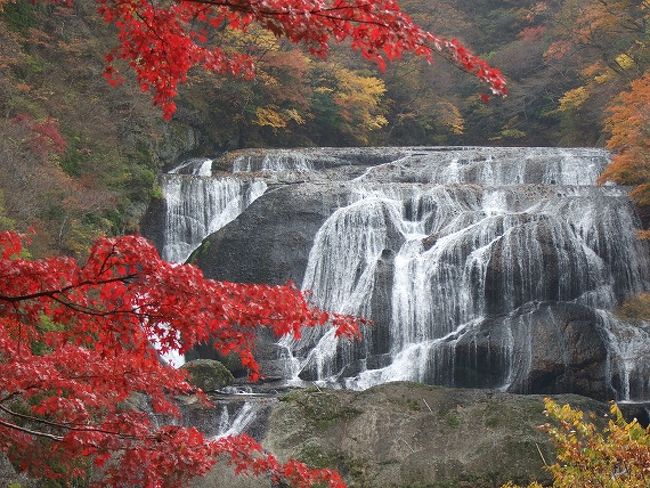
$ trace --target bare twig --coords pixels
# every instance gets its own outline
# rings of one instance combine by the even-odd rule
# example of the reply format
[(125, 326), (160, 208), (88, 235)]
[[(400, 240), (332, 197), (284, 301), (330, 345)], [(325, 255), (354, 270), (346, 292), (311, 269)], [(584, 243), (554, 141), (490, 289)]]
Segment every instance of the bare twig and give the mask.
[(432, 415), (433, 413), (433, 412), (430, 406), (426, 400), (427, 399), (422, 398), (422, 400), (430, 412)]
[(549, 466), (548, 465), (538, 444), (536, 442), (535, 444), (536, 448), (545, 466)]

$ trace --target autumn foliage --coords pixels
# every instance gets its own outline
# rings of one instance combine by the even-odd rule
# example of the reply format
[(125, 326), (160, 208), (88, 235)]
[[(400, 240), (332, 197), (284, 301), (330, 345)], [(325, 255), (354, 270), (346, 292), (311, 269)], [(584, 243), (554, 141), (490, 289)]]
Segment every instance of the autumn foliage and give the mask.
[[(255, 74), (254, 59), (244, 52), (226, 49), (213, 41), (215, 32), (226, 30), (245, 32), (256, 26), (272, 32), (275, 36), (305, 46), (312, 55), (326, 57), (332, 43), (346, 41), (365, 58), (374, 62), (383, 70), (387, 60), (394, 60), (406, 53), (411, 53), (431, 61), (435, 51), (488, 84), (494, 95), (505, 95), (507, 91), (504, 78), (500, 72), (472, 53), (456, 39), (447, 39), (423, 30), (401, 9), (395, 0), (240, 0), (179, 0), (166, 3), (152, 2), (148, 0), (97, 0), (99, 11), (106, 22), (115, 26), (118, 32), (119, 45), (106, 56), (107, 66), (104, 75), (112, 85), (123, 81), (114, 62), (124, 60), (135, 73), (141, 89), (152, 93), (155, 104), (161, 107), (166, 118), (171, 118), (176, 108), (174, 101), (179, 85), (187, 80), (188, 72), (196, 66), (212, 72), (250, 78)], [(55, 3), (72, 4), (72, 0), (51, 0)]]
[(643, 77), (632, 82), (629, 90), (622, 93), (615, 98), (609, 110), (608, 127), (611, 133), (611, 137), (608, 142), (608, 147), (616, 153), (611, 164), (601, 176), (601, 182), (612, 181), (624, 185), (630, 185), (635, 187), (631, 193), (631, 197), (639, 204), (645, 206), (650, 205), (650, 72), (647, 72)]
[(51, 118), (47, 118), (41, 121), (37, 121), (31, 115), (24, 113), (20, 113), (14, 119), (14, 123), (23, 127), (32, 133), (29, 143), (33, 152), (39, 155), (43, 158), (47, 157), (50, 153), (61, 154), (65, 151), (66, 143), (59, 129), (58, 120)]
[[(549, 399), (545, 399), (546, 413), (553, 421), (543, 427), (557, 448), (557, 460), (547, 468), (553, 475), (553, 488), (647, 488), (650, 484), (650, 428), (644, 428), (635, 419), (629, 423), (625, 420), (619, 408), (613, 402), (610, 408), (610, 417), (605, 428), (601, 428), (584, 417), (586, 413), (572, 408), (568, 405), (560, 405)], [(527, 488), (542, 488), (541, 484), (534, 482)], [(509, 483), (501, 488), (518, 488), (515, 484)]]
[(340, 335), (352, 337), (357, 334), (358, 320), (327, 313), (309, 306), (300, 291), (291, 284), (284, 286), (247, 285), (206, 280), (200, 270), (190, 265), (173, 265), (161, 260), (153, 247), (143, 238), (131, 236), (96, 241), (84, 266), (64, 257), (34, 260), (24, 259), (20, 235), (0, 232), (0, 448), (17, 467), (40, 478), (71, 480), (86, 477), (92, 468), (97, 486), (183, 487), (188, 479), (206, 472), (220, 455), (226, 457), (240, 473), (269, 474), (273, 479), (304, 488), (320, 481), (331, 487), (344, 486), (338, 474), (327, 470), (311, 470), (295, 460), (283, 465), (247, 436), (231, 437), (209, 442), (196, 429), (170, 425), (155, 426), (149, 413), (135, 408), (130, 400), (135, 392), (148, 399), (152, 413), (170, 416), (180, 415), (172, 396), (197, 393), (186, 381), (186, 374), (163, 363), (151, 345), (154, 339), (163, 351), (186, 351), (197, 343), (212, 340), (220, 353), (237, 353), (254, 381), (260, 374), (252, 353), (254, 338), (259, 327), (268, 327), (278, 336), (289, 333), (298, 336), (302, 327), (330, 323)]

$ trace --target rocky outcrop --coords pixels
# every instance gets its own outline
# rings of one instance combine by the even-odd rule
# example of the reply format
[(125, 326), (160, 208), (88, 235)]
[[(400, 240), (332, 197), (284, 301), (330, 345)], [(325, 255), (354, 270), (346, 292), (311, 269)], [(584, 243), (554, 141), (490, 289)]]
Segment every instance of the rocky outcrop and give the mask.
[[(549, 480), (542, 457), (548, 462), (554, 462), (554, 450), (547, 436), (536, 427), (548, 421), (543, 414), (543, 399), (539, 396), (521, 396), (491, 391), (452, 389), (405, 383), (393, 383), (375, 387), (363, 392), (324, 390), (298, 390), (283, 396), (271, 411), (262, 441), (264, 446), (282, 459), (299, 458), (314, 467), (326, 467), (338, 469), (352, 488), (404, 488), (408, 487), (457, 488), (494, 488), (509, 480), (525, 483), (535, 479), (542, 481)], [(196, 481), (193, 488), (224, 487), (271, 487), (268, 480), (239, 480), (220, 464), (206, 479)], [(574, 395), (557, 396), (558, 401), (601, 415), (607, 411), (607, 405)]]
[(596, 398), (607, 399), (615, 397), (609, 378), (610, 372), (607, 367), (608, 353), (606, 339), (598, 316), (590, 308), (571, 303), (542, 303), (527, 305), (511, 316), (504, 316), (483, 321), (475, 334), (465, 336), (453, 345), (455, 362), (450, 367), (454, 384), (476, 387), (496, 388), (506, 384), (509, 391), (523, 393), (539, 392), (548, 393), (572, 392)]
[(189, 372), (189, 382), (193, 385), (199, 388), (205, 392), (215, 391), (233, 383), (234, 379), (232, 374), (221, 362), (210, 359), (196, 359), (186, 363), (181, 367)]
[(151, 198), (146, 212), (140, 222), (140, 232), (155, 245), (160, 253), (162, 250), (165, 242), (165, 230), (166, 220), (165, 216), (166, 208), (166, 203), (164, 198)]
[(201, 268), (208, 278), (241, 282), (284, 284), (289, 280), (301, 284), (314, 236), (325, 221), (340, 204), (348, 200), (349, 190), (343, 185), (331, 185), (325, 186), (306, 183), (289, 185), (272, 188), (250, 205), (242, 215), (222, 229), (206, 239), (189, 260)]

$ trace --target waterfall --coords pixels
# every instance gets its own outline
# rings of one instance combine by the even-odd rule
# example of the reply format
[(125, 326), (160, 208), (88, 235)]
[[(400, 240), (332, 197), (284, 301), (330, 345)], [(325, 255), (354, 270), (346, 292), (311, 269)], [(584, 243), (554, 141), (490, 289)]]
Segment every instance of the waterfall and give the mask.
[(165, 260), (172, 262), (184, 262), (205, 237), (215, 232), (233, 220), (249, 205), (266, 191), (267, 185), (263, 180), (247, 180), (231, 177), (212, 177), (211, 165), (213, 160), (205, 159), (192, 159), (180, 165), (161, 177), (162, 191), (166, 206), (164, 231), (161, 255)]
[(218, 432), (214, 437), (215, 440), (225, 437), (239, 435), (245, 432), (248, 427), (256, 420), (260, 411), (264, 406), (261, 402), (248, 401), (242, 404), (232, 415), (229, 411), (227, 403), (222, 406), (221, 415), (219, 421)]
[(308, 156), (299, 151), (291, 150), (274, 150), (267, 151), (262, 155), (250, 155), (240, 156), (235, 159), (233, 165), (233, 172), (236, 173), (262, 171), (276, 172), (283, 171), (309, 171), (314, 169), (312, 164)]
[[(594, 312), (596, 326), (608, 343), (609, 378), (620, 399), (650, 398), (650, 368), (639, 363), (639, 357), (650, 357), (648, 327), (623, 323), (609, 312), (625, 297), (649, 289), (647, 246), (635, 239), (636, 216), (622, 189), (610, 186), (596, 187), (596, 179), (608, 161), (608, 153), (596, 149), (448, 148), (444, 151), (412, 149), (392, 161), (372, 166), (348, 181), (350, 198), (326, 220), (314, 238), (302, 285), (317, 305), (333, 311), (366, 316), (376, 321), (358, 345), (340, 341), (327, 328), (308, 331), (299, 341), (281, 340), (292, 382), (304, 379), (362, 389), (386, 381), (408, 380), (456, 386), (466, 361), (490, 361), (479, 354), (498, 354), (502, 364), (490, 387), (528, 389), (524, 376), (533, 366), (535, 328), (541, 319), (552, 328), (561, 329), (561, 321), (545, 303), (564, 303)], [(377, 303), (381, 294), (387, 295), (379, 312)]]
[[(267, 185), (263, 180), (244, 180), (231, 177), (212, 177), (212, 159), (189, 159), (160, 177), (162, 192), (165, 203), (165, 209), (161, 257), (169, 262), (178, 263), (185, 262), (192, 252), (200, 245), (204, 238), (215, 232), (233, 220), (266, 191)], [(185, 361), (184, 356), (173, 351), (162, 355), (163, 359), (174, 367), (181, 367)], [(154, 347), (158, 348), (158, 344), (154, 340)]]
[[(403, 380), (453, 386), (482, 387), (518, 392), (575, 392), (624, 401), (650, 400), (650, 324), (625, 322), (612, 312), (627, 297), (650, 290), (650, 264), (648, 244), (635, 238), (639, 221), (624, 189), (612, 185), (598, 186), (596, 180), (611, 158), (606, 150), (583, 148), (407, 147), (399, 148), (321, 148), (240, 150), (213, 160), (192, 158), (160, 178), (165, 202), (164, 228), (159, 237), (163, 258), (182, 263), (209, 234), (232, 228), (235, 241), (256, 222), (264, 221), (266, 232), (253, 246), (257, 259), (266, 260), (266, 239), (271, 251), (265, 264), (264, 279), (297, 276), (313, 304), (328, 310), (367, 317), (374, 323), (363, 330), (361, 342), (340, 341), (329, 327), (306, 329), (299, 341), (286, 336), (275, 346), (261, 337), (259, 352), (275, 378), (284, 372), (288, 385), (309, 382), (361, 390), (380, 383)], [(286, 225), (285, 218), (296, 218), (293, 228), (306, 223), (295, 235), (274, 231), (275, 220), (263, 213), (265, 202), (283, 215), (276, 225)], [(242, 408), (239, 415), (225, 410), (220, 435), (246, 423), (250, 409)], [(220, 260), (225, 275), (234, 280), (241, 270)], [(247, 267), (246, 281), (256, 275)], [(218, 277), (222, 269), (209, 270)]]
[(598, 310), (602, 323), (604, 332), (609, 339), (610, 359), (609, 364), (611, 381), (615, 382), (614, 388), (621, 391), (620, 399), (624, 401), (645, 400), (650, 399), (650, 365), (647, 361), (643, 362), (638, 360), (639, 357), (647, 357), (650, 353), (650, 324), (639, 325), (621, 321), (608, 311), (604, 310)]

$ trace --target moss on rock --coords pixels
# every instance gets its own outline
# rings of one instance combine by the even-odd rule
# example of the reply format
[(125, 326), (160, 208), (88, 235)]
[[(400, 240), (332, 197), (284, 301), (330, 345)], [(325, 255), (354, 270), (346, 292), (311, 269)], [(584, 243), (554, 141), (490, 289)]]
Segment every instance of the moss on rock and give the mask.
[(214, 391), (229, 385), (233, 383), (234, 378), (231, 372), (219, 361), (207, 359), (199, 359), (188, 362), (181, 367), (189, 372), (189, 379), (190, 383), (204, 391)]
[[(540, 452), (547, 462), (553, 462), (554, 449), (546, 435), (537, 428), (545, 421), (542, 396), (522, 396), (486, 390), (464, 390), (403, 383), (391, 383), (360, 392), (314, 389), (294, 391), (281, 398), (270, 417), (264, 445), (281, 458), (297, 457), (315, 467), (327, 467), (339, 470), (352, 488), (380, 487), (395, 488), (494, 488), (509, 480), (526, 483), (532, 480), (548, 481)], [(598, 413), (606, 411), (606, 405), (574, 395), (562, 395), (558, 399)]]

